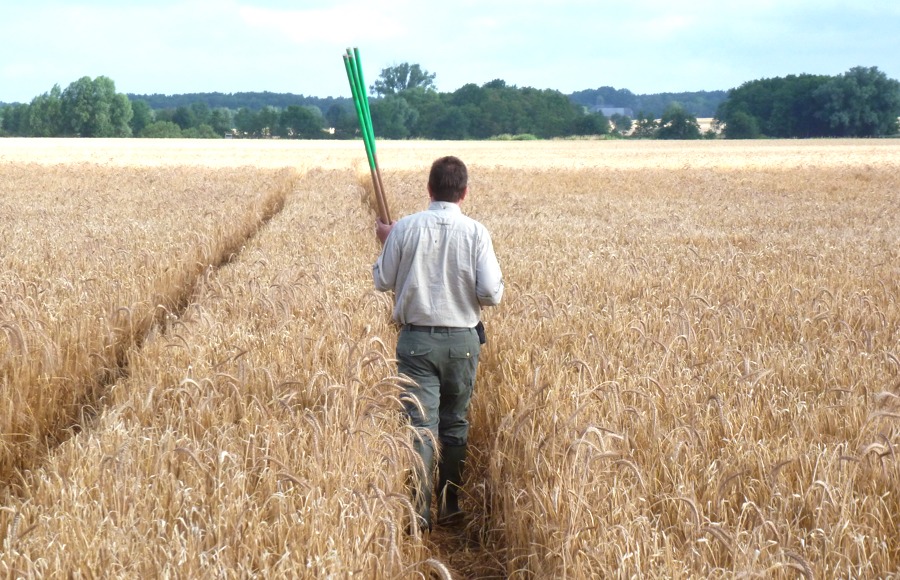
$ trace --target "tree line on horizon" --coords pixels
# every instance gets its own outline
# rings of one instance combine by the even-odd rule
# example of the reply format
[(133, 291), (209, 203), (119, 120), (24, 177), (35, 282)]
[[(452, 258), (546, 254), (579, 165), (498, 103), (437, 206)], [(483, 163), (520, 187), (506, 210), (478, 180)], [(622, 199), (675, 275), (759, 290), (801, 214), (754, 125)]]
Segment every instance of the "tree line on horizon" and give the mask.
[(900, 129), (897, 122), (900, 115), (900, 83), (875, 67), (854, 67), (842, 75), (832, 76), (807, 74), (751, 81), (729, 91), (728, 98), (717, 108), (716, 119), (723, 125), (726, 138), (741, 139), (761, 138), (876, 137), (896, 135)]
[[(370, 90), (370, 105), (376, 137), (392, 139), (539, 139), (598, 136), (661, 139), (735, 138), (879, 137), (897, 134), (900, 111), (900, 84), (875, 68), (856, 67), (840, 76), (799, 75), (750, 81), (732, 90), (636, 95), (627, 90), (602, 87), (566, 95), (554, 90), (512, 86), (499, 79), (481, 85), (467, 84), (453, 92), (439, 93), (434, 86), (435, 74), (405, 63), (383, 69)], [(59, 86), (25, 104), (0, 105), (0, 136), (71, 137), (219, 138), (223, 137), (329, 139), (358, 138), (358, 125), (352, 99), (271, 93), (204, 93), (177, 95), (127, 95), (116, 92), (113, 80), (102, 77), (83, 77), (62, 90)], [(716, 129), (701, 133), (697, 117), (714, 116)], [(608, 117), (603, 115), (604, 106), (618, 110)], [(633, 117), (621, 112), (638, 111)]]

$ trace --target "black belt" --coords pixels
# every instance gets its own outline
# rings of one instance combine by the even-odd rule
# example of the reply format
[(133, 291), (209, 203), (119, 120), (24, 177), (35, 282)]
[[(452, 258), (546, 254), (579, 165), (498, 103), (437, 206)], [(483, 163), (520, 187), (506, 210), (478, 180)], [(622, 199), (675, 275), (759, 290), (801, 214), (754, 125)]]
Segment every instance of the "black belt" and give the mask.
[(404, 330), (416, 332), (423, 332), (435, 333), (437, 332), (446, 333), (465, 332), (473, 329), (466, 327), (427, 326), (423, 326), (410, 324), (406, 324), (401, 327)]

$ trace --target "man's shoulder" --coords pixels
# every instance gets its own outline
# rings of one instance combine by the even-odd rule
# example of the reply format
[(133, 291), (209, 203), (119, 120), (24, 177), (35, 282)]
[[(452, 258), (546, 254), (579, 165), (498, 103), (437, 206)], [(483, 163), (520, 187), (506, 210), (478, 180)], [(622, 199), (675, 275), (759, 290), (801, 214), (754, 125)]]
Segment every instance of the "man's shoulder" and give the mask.
[(486, 234), (488, 233), (488, 229), (483, 223), (472, 217), (463, 215), (464, 219), (469, 223), (477, 230)]
[(407, 215), (397, 220), (395, 228), (399, 227), (400, 231), (411, 228), (424, 227), (429, 227), (439, 223), (449, 223), (464, 227), (470, 231), (475, 231), (480, 235), (485, 234), (489, 235), (486, 226), (479, 221), (459, 211), (453, 212), (439, 212), (432, 209), (427, 209), (411, 214)]
[(395, 228), (399, 227), (401, 229), (420, 223), (424, 220), (428, 219), (428, 211), (419, 211), (399, 218), (395, 224)]

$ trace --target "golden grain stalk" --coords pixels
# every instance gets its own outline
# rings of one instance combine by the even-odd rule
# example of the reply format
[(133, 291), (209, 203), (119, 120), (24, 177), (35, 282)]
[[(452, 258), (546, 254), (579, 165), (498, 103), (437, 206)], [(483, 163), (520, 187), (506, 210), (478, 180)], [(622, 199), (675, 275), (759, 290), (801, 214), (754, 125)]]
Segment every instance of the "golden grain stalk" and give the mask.
[[(894, 142), (592, 143), (401, 145), (384, 154), (386, 184), (401, 216), (423, 207), (423, 174), (438, 148), (468, 160), (474, 190), (464, 210), (490, 227), (509, 288), (502, 307), (485, 314), (488, 331), (472, 413), (472, 451), (463, 500), (479, 547), (457, 551), (436, 532), (430, 539), (404, 534), (410, 508), (404, 483), (412, 454), (398, 404), (402, 379), (394, 376), (389, 297), (373, 291), (367, 273), (374, 258), (370, 206), (360, 203), (360, 181), (350, 162), (326, 147), (308, 157), (343, 167), (308, 172), (265, 227), (235, 238), (219, 212), (207, 217), (178, 184), (207, 180), (211, 196), (222, 190), (228, 216), (242, 215), (248, 201), (206, 170), (110, 171), (98, 166), (29, 166), (25, 172), (52, 192), (80, 182), (80, 196), (60, 195), (53, 201), (77, 218), (47, 223), (46, 204), (2, 206), (4, 240), (29, 239), (4, 253), (0, 365), (38, 370), (3, 383), (14, 398), (44, 369), (75, 359), (78, 349), (59, 350), (54, 336), (89, 337), (86, 361), (101, 360), (106, 347), (160, 303), (139, 299), (172, 286), (193, 288), (183, 302), (160, 309), (144, 339), (118, 351), (129, 372), (113, 378), (80, 431), (12, 482), (0, 514), (0, 571), (23, 576), (85, 575), (100, 569), (117, 576), (367, 576), (704, 577), (716, 575), (884, 577), (900, 567), (895, 513), (900, 513), (897, 413), (900, 330), (900, 225), (892, 214), (900, 187)], [(197, 272), (186, 265), (222, 237), (236, 249), (231, 261)], [(73, 392), (62, 382), (59, 394), (2, 410), (7, 422), (29, 408), (55, 414)], [(118, 211), (89, 215), (119, 190)], [(161, 220), (147, 209), (160, 200), (175, 217)], [(34, 232), (52, 232), (63, 241), (58, 252)], [(266, 162), (297, 152), (291, 143), (281, 152), (265, 151)], [(253, 157), (256, 144), (228, 155)], [(247, 171), (245, 184), (269, 174)], [(94, 239), (78, 226), (90, 218)]]

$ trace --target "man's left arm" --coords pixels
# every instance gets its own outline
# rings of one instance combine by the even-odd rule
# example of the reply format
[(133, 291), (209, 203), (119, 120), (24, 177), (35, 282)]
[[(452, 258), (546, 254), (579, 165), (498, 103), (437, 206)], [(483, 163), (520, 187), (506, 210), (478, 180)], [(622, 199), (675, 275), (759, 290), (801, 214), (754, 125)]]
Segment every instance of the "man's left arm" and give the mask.
[(376, 290), (383, 292), (395, 289), (397, 271), (399, 264), (399, 247), (395, 239), (390, 238), (390, 234), (396, 222), (389, 224), (385, 224), (379, 219), (376, 223), (376, 236), (383, 245), (382, 251), (377, 260), (373, 266), (373, 280)]
[(500, 303), (504, 289), (504, 284), (500, 267), (494, 251), (490, 235), (485, 229), (479, 239), (477, 251), (476, 276), (476, 295), (480, 306), (492, 306)]

